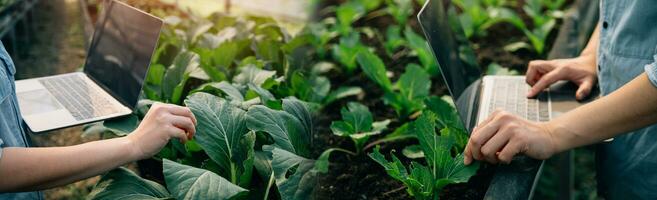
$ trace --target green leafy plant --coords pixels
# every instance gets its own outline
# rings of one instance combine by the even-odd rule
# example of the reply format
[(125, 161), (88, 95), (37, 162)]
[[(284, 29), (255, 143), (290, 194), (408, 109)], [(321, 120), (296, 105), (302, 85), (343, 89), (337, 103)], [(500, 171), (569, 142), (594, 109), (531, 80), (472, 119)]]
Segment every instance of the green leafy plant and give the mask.
[(424, 69), (416, 64), (410, 64), (406, 67), (406, 71), (402, 74), (397, 82), (393, 85), (387, 76), (385, 66), (380, 58), (371, 52), (363, 51), (357, 57), (362, 70), (368, 77), (383, 89), (384, 93), (384, 102), (396, 110), (397, 114), (403, 118), (407, 117), (411, 114), (424, 108), (424, 100), (428, 97), (431, 84), (430, 76)]
[(518, 42), (507, 45), (505, 49), (509, 51), (514, 51), (518, 49), (531, 47), (537, 54), (542, 55), (545, 53), (546, 44), (545, 44), (551, 31), (555, 28), (557, 19), (563, 17), (563, 12), (559, 10), (563, 5), (566, 2), (562, 0), (549, 0), (545, 1), (537, 0), (527, 0), (522, 8), (525, 13), (531, 18), (532, 26), (533, 28), (529, 29), (527, 25), (521, 24), (515, 25), (522, 30), (525, 35), (529, 40), (529, 44), (522, 42)]
[(398, 25), (402, 26), (400, 27), (405, 27), (409, 18), (410, 14), (411, 16), (413, 12), (413, 1), (411, 0), (386, 0), (387, 10), (388, 13), (394, 18)]
[(445, 136), (440, 136), (436, 134), (436, 128), (435, 123), (438, 117), (432, 111), (425, 111), (412, 125), (420, 144), (418, 148), (422, 150), (427, 165), (416, 162), (412, 162), (410, 166), (405, 166), (396, 156), (392, 155), (392, 161), (388, 161), (377, 147), (369, 156), (385, 168), (386, 172), (393, 178), (403, 183), (407, 188), (408, 193), (418, 199), (437, 199), (443, 187), (449, 184), (466, 182), (469, 178), (475, 174), (478, 168), (478, 163), (467, 166), (463, 165), (463, 156), (459, 154), (453, 157), (451, 152), (453, 141)]
[(232, 184), (227, 180), (210, 171), (176, 163), (165, 159), (163, 163), (164, 173), (165, 179), (167, 183), (167, 188), (152, 181), (141, 178), (129, 170), (124, 168), (119, 168), (109, 172), (103, 176), (87, 199), (102, 200), (127, 199), (232, 199), (242, 197), (246, 194), (247, 190)]
[(348, 137), (353, 140), (357, 154), (361, 153), (364, 145), (371, 136), (379, 134), (385, 129), (386, 129), (391, 120), (387, 120), (375, 122), (369, 109), (365, 106), (359, 103), (351, 102), (341, 110), (342, 120), (332, 122), (330, 127), (334, 134), (343, 137)]
[(496, 24), (506, 22), (513, 24), (519, 27), (524, 26), (523, 22), (516, 12), (509, 8), (505, 7), (506, 5), (511, 4), (506, 0), (452, 0), (452, 2), (463, 12), (457, 16), (467, 38), (482, 37), (487, 34), (487, 29)]

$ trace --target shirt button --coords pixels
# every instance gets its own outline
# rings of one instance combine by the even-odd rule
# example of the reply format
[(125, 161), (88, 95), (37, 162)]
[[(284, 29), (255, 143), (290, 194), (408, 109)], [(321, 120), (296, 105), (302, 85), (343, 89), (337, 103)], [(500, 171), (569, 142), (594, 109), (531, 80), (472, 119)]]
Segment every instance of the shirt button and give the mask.
[(605, 30), (608, 26), (608, 24), (605, 20), (602, 25)]
[(599, 72), (600, 70), (601, 72), (601, 66), (599, 65), (597, 67)]

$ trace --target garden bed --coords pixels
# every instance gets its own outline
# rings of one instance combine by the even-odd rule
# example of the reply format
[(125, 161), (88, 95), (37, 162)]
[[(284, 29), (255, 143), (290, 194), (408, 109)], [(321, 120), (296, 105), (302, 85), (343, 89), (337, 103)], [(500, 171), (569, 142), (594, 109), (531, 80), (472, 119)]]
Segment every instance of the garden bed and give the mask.
[[(144, 88), (145, 101), (130, 119), (104, 123), (104, 129), (88, 128), (106, 135), (124, 135), (137, 123), (153, 101), (157, 101), (190, 106), (200, 122), (196, 138), (186, 144), (172, 142), (154, 159), (140, 162), (141, 175), (158, 183), (154, 184), (120, 170), (111, 172), (102, 180), (93, 197), (132, 194), (114, 193), (114, 189), (127, 186), (111, 184), (123, 181), (138, 182), (160, 192), (157, 197), (174, 197), (206, 189), (180, 185), (180, 179), (196, 179), (189, 174), (212, 172), (212, 181), (199, 184), (222, 184), (231, 191), (224, 194), (204, 194), (216, 198), (243, 196), (249, 198), (290, 199), (408, 199), (412, 198), (481, 199), (486, 196), (497, 168), (483, 163), (467, 167), (459, 166), (461, 150), (468, 137), (451, 105), (436, 62), (425, 42), (415, 17), (422, 1), (401, 0), (389, 1), (366, 0), (356, 1), (329, 0), (320, 2), (318, 16), (298, 35), (290, 35), (271, 18), (217, 14), (204, 18), (174, 11), (175, 16), (169, 16)], [(488, 16), (489, 22), (466, 27), (480, 32), (466, 32), (478, 56), (469, 62), (478, 62), (484, 71), (494, 74), (516, 74), (524, 69), (529, 60), (543, 58), (554, 40), (560, 23), (559, 11), (571, 3), (544, 4), (539, 1), (518, 1), (512, 4), (501, 1), (493, 5), (473, 1), (486, 10), (502, 9), (514, 11), (516, 18)], [(434, 168), (430, 181), (444, 181), (446, 185), (430, 186), (413, 183), (427, 180), (418, 176), (426, 166)], [(472, 17), (463, 2), (454, 0), (457, 19)], [(218, 129), (216, 125), (238, 120), (237, 131)], [(422, 156), (429, 151), (440, 151), (446, 163), (437, 164), (436, 158)], [(168, 7), (148, 8), (147, 4), (138, 4), (158, 15), (167, 14)], [(436, 173), (443, 166), (453, 167), (458, 174), (441, 175)], [(238, 141), (219, 146), (214, 141)], [(405, 177), (394, 174), (402, 166)], [(434, 146), (425, 145), (427, 138), (434, 141)], [(226, 148), (238, 152), (225, 155)], [(176, 171), (190, 172), (182, 177)], [(391, 154), (400, 160), (390, 161)], [(531, 9), (540, 13), (526, 14)]]

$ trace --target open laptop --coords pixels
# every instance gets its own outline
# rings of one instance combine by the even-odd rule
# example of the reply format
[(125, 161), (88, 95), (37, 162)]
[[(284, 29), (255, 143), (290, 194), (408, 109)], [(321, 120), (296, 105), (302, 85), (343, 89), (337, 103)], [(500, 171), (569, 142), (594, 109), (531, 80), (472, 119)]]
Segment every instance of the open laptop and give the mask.
[(466, 129), (471, 132), (473, 127), (485, 119), (497, 109), (501, 109), (533, 121), (548, 121), (551, 117), (551, 107), (549, 91), (543, 92), (536, 99), (529, 99), (525, 97), (531, 86), (526, 84), (524, 76), (483, 76), (474, 58), (473, 52), (457, 19), (447, 13), (442, 0), (427, 0), (418, 15), (418, 19), (430, 46), (438, 62), (442, 75), (452, 97)]
[(16, 90), (22, 117), (31, 131), (36, 132), (42, 132), (126, 115), (130, 114), (136, 105), (156, 46), (163, 23), (161, 19), (141, 11), (124, 3), (112, 0), (106, 7), (103, 15), (97, 23), (89, 49), (83, 72), (78, 72), (16, 81)]

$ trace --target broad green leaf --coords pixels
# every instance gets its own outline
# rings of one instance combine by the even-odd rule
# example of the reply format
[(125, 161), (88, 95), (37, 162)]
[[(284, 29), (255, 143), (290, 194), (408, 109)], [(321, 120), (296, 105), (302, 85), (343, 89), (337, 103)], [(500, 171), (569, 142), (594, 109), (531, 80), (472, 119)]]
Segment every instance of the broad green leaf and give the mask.
[(330, 127), (333, 133), (336, 135), (344, 137), (350, 137), (355, 143), (357, 153), (360, 153), (365, 143), (369, 138), (370, 136), (378, 134), (386, 128), (390, 121), (388, 120), (377, 122), (373, 122), (373, 117), (369, 109), (365, 106), (359, 103), (353, 102), (348, 102), (347, 107), (343, 107), (341, 111), (342, 117), (342, 121), (333, 121)]
[(163, 162), (163, 173), (169, 190), (176, 199), (186, 200), (197, 199), (230, 199), (245, 195), (249, 191), (231, 183), (227, 180), (218, 175), (217, 175), (210, 171), (185, 165), (179, 164), (170, 160), (164, 159)]
[(418, 140), (423, 151), (429, 167), (435, 179), (446, 179), (451, 182), (456, 183), (467, 181), (471, 176), (475, 174), (479, 166), (477, 163), (467, 166), (464, 165), (463, 161), (463, 157), (460, 153), (455, 159), (451, 155), (450, 151), (454, 143), (453, 139), (437, 135), (435, 131), (435, 121), (437, 120), (437, 116), (433, 112), (426, 110), (413, 124), (414, 130), (418, 137)]
[(264, 39), (266, 40), (257, 41), (252, 47), (256, 53), (257, 58), (267, 61), (267, 65), (270, 65), (272, 69), (276, 70), (279, 75), (285, 74), (285, 69), (283, 69), (284, 63), (284, 55), (281, 49), (282, 45), (279, 41), (274, 40), (270, 39)]
[(398, 82), (400, 93), (406, 98), (413, 101), (423, 101), (429, 95), (429, 91), (431, 87), (431, 83), (430, 76), (419, 66), (415, 64), (409, 64), (406, 68), (405, 74), (402, 74)]
[(348, 35), (341, 37), (338, 44), (334, 45), (332, 51), (334, 59), (336, 60), (346, 68), (345, 71), (350, 75), (357, 67), (357, 56), (359, 52), (363, 51), (367, 51), (367, 49), (360, 41), (360, 34), (357, 32), (353, 32)]
[(288, 113), (296, 117), (300, 121), (303, 126), (303, 132), (307, 134), (302, 135), (303, 137), (298, 139), (302, 140), (312, 146), (313, 142), (312, 141), (312, 135), (314, 135), (314, 131), (315, 127), (314, 127), (312, 114), (306, 103), (297, 99), (293, 97), (290, 97), (283, 99), (282, 106), (283, 110)]
[(293, 73), (290, 81), (290, 85), (292, 90), (292, 94), (306, 101), (313, 102), (321, 102), (328, 94), (330, 90), (331, 86), (330, 82), (327, 77), (322, 76), (312, 75), (308, 77), (304, 76), (301, 72), (297, 71), (298, 72)]
[[(428, 198), (434, 196), (438, 196), (438, 192), (434, 192), (435, 187), (434, 186), (434, 178), (432, 175), (430, 170), (425, 166), (414, 161), (411, 165), (411, 171), (408, 182), (409, 185), (413, 185), (409, 189), (410, 194), (417, 197)], [(440, 191), (439, 189), (436, 191)]]
[(346, 87), (342, 86), (344, 87), (339, 87), (338, 89), (331, 91), (328, 95), (324, 100), (324, 104), (326, 105), (331, 103), (337, 100), (351, 96), (356, 96), (362, 94), (363, 94), (363, 92), (362, 88), (356, 86), (352, 87)]
[(246, 126), (246, 111), (232, 105), (223, 99), (206, 93), (196, 93), (185, 99), (185, 104), (191, 109), (198, 121), (195, 138), (199, 145), (205, 150), (209, 157), (218, 164), (221, 170), (220, 175), (227, 178), (233, 183), (238, 184), (242, 176), (250, 176), (252, 165), (253, 147), (255, 140), (254, 135), (250, 137), (249, 132)]
[(409, 17), (413, 12), (413, 1), (411, 0), (387, 0), (386, 2), (388, 6), (387, 10), (393, 17), (398, 24), (402, 26), (405, 26), (407, 21), (408, 21)]
[(385, 49), (389, 56), (392, 56), (396, 49), (406, 44), (406, 40), (405, 39), (401, 37), (401, 27), (394, 25), (393, 26), (389, 26), (386, 30), (386, 40), (384, 44)]
[(392, 85), (389, 79), (386, 74), (386, 68), (382, 60), (378, 56), (371, 52), (367, 51), (360, 51), (357, 56), (357, 60), (361, 68), (366, 75), (373, 81), (381, 87), (385, 91), (392, 91)]
[(370, 111), (366, 106), (356, 102), (349, 102), (346, 108), (341, 109), (341, 114), (344, 121), (351, 125), (354, 129), (353, 133), (362, 132), (368, 131), (372, 129), (373, 116)]
[(409, 175), (407, 170), (406, 168), (396, 156), (392, 155), (393, 162), (388, 161), (383, 154), (380, 153), (380, 148), (377, 146), (373, 151), (372, 153), (368, 154), (368, 156), (378, 163), (382, 166), (383, 166), (387, 173), (389, 175), (393, 178), (400, 181), (405, 182)]
[(164, 77), (162, 85), (163, 92), (165, 97), (171, 102), (176, 104), (179, 103), (183, 94), (182, 93), (187, 80), (192, 72), (200, 70), (199, 69), (200, 62), (199, 57), (196, 53), (190, 52), (183, 52), (178, 55), (174, 61), (173, 65), (168, 69)]
[(428, 164), (434, 177), (444, 177), (442, 169), (445, 169), (447, 164), (449, 164), (452, 159), (450, 154), (450, 150), (452, 146), (451, 141), (442, 138), (437, 135), (435, 130), (436, 128), (435, 123), (438, 117), (433, 112), (427, 111), (422, 114), (413, 124), (413, 130), (417, 135), (420, 146), (423, 151)]
[(140, 177), (133, 172), (125, 168), (121, 167), (109, 172), (102, 176), (87, 198), (91, 200), (108, 200), (123, 199), (127, 200), (166, 199), (173, 199), (165, 187), (158, 184), (152, 181), (147, 180)]
[(240, 69), (242, 71), (232, 79), (236, 83), (245, 85), (250, 83), (255, 85), (257, 86), (261, 86), (268, 79), (273, 78), (276, 73), (275, 71), (271, 71), (260, 69), (254, 66), (250, 65), (251, 66), (246, 66)]
[(310, 145), (307, 139), (311, 137), (310, 133), (304, 132), (305, 129), (303, 123), (298, 118), (287, 112), (273, 109), (261, 105), (257, 105), (250, 108), (247, 114), (247, 125), (250, 130), (269, 133), (272, 137), (275, 143), (274, 146), (283, 149), (283, 150), (306, 156), (310, 154)]
[(352, 23), (356, 21), (360, 18), (365, 14), (365, 8), (360, 4), (356, 2), (347, 2), (349, 3), (344, 3), (337, 7), (336, 11), (336, 15), (338, 22), (339, 27), (339, 31), (342, 35), (346, 35), (350, 33), (352, 29)]
[(123, 136), (128, 134), (132, 132), (137, 128), (139, 124), (139, 120), (137, 116), (133, 114), (132, 114), (125, 117), (117, 118), (104, 121), (103, 124), (106, 127), (115, 134), (119, 136)]
[(242, 102), (244, 101), (244, 97), (239, 89), (235, 86), (225, 81), (221, 81), (223, 82), (212, 82), (204, 84), (200, 86), (196, 89), (189, 93), (206, 92), (211, 93), (211, 91), (215, 91), (218, 90), (222, 92), (226, 95), (226, 98), (231, 100), (232, 101)]
[(258, 96), (259, 97), (261, 102), (266, 106), (270, 108), (280, 110), (282, 107), (281, 103), (282, 104), (281, 100), (276, 99), (276, 98), (272, 93), (267, 90), (266, 90), (259, 86), (249, 83), (248, 86), (250, 90), (255, 92)]
[[(291, 152), (272, 146), (265, 145), (262, 150), (271, 152), (272, 156), (272, 166), (278, 188), (282, 199), (298, 200), (311, 199), (312, 192), (318, 182), (318, 176), (320, 171), (315, 168), (315, 161), (298, 156)], [(324, 157), (328, 160), (328, 155)]]
[(443, 127), (448, 126), (446, 127), (451, 127), (459, 129), (462, 129), (466, 128), (462, 125), (462, 122), (455, 108), (448, 102), (441, 98), (434, 96), (427, 98), (425, 103), (428, 109), (437, 115), (437, 120)]

